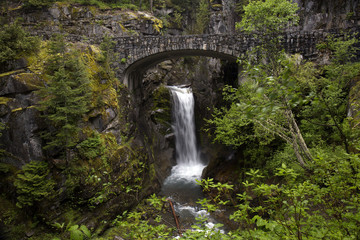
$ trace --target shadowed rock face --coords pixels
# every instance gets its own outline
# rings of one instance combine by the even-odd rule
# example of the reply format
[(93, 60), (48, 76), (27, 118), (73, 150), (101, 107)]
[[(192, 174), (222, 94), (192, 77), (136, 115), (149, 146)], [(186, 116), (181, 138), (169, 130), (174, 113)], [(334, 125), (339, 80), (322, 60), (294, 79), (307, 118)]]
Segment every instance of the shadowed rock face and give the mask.
[(1, 84), (0, 89), (0, 113), (1, 121), (6, 124), (6, 129), (0, 138), (0, 145), (11, 155), (3, 157), (3, 161), (11, 164), (17, 167), (20, 167), (31, 160), (40, 160), (43, 156), (41, 140), (38, 133), (42, 122), (38, 112), (34, 107), (36, 100), (36, 96), (33, 91), (41, 84), (41, 80), (31, 73), (27, 73), (22, 70), (10, 74), (0, 77)]
[(340, 28), (344, 29), (360, 25), (360, 11), (359, 0), (294, 0), (298, 5), (300, 9), (300, 21), (299, 26), (295, 29), (302, 31), (311, 31), (317, 29), (322, 29), (327, 30), (333, 28)]

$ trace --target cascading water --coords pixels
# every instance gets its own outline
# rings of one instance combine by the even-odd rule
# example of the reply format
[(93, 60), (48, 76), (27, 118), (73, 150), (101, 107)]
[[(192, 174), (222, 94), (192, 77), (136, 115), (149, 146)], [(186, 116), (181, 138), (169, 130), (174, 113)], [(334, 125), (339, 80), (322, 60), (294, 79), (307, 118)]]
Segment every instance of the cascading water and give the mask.
[(192, 92), (190, 88), (172, 87), (174, 86), (168, 88), (171, 90), (173, 98), (173, 112), (174, 122), (173, 127), (175, 135), (176, 151), (176, 159), (177, 165), (173, 167), (170, 175), (164, 182), (162, 190), (162, 194), (171, 198), (176, 202), (176, 210), (183, 220), (195, 219), (196, 215), (203, 213), (197, 211), (195, 207), (195, 203), (198, 199), (203, 197), (201, 189), (196, 183), (195, 179), (201, 179), (202, 172), (205, 166), (200, 159), (200, 153), (197, 146), (196, 140), (194, 118), (194, 100)]

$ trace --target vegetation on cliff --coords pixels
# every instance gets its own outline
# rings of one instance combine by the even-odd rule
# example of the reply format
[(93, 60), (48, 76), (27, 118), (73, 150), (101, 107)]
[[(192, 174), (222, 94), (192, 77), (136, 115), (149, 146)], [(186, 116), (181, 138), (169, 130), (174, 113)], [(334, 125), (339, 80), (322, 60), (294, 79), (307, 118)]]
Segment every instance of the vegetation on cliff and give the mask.
[(39, 39), (35, 37), (30, 36), (29, 33), (25, 32), (20, 25), (16, 21), (16, 23), (8, 25), (9, 24), (2, 25), (0, 28), (0, 65), (2, 65), (6, 62), (19, 59), (19, 58), (24, 57), (31, 54), (31, 53), (36, 52), (39, 47)]
[[(21, 239), (27, 231), (36, 231), (34, 238), (50, 239), (56, 236), (69, 239), (79, 239), (90, 236), (85, 225), (75, 225), (87, 214), (87, 223), (94, 221), (96, 225), (92, 232), (103, 230), (116, 215), (136, 204), (154, 184), (155, 172), (145, 151), (128, 136), (130, 123), (126, 122), (128, 111), (128, 93), (115, 78), (113, 70), (110, 66), (113, 56), (113, 42), (107, 37), (100, 46), (66, 42), (62, 36), (57, 36), (52, 39), (33, 46), (36, 51), (31, 51), (32, 55), (24, 51), (14, 57), (26, 57), (29, 65), (25, 70), (8, 73), (16, 79), (21, 78), (23, 83), (31, 85), (30, 91), (37, 90), (36, 96), (29, 100), (35, 104), (30, 109), (43, 117), (39, 124), (40, 128), (36, 133), (43, 136), (44, 155), (42, 161), (37, 159), (23, 165), (22, 170), (11, 165), (11, 159), (17, 157), (5, 151), (1, 150), (7, 160), (0, 165), (1, 182), (0, 210), (1, 216), (0, 227), (6, 229), (7, 237), (11, 239)], [(2, 130), (11, 125), (7, 117), (17, 114), (18, 110), (5, 112), (0, 125)], [(14, 50), (22, 50), (10, 41), (18, 41), (18, 38), (11, 38), (7, 44)], [(11, 95), (0, 103), (6, 107), (16, 96)], [(103, 131), (108, 124), (112, 124), (111, 130)], [(17, 29), (27, 36), (20, 26), (16, 25)], [(28, 41), (32, 44), (33, 37), (29, 37)], [(4, 35), (7, 29), (0, 33)], [(13, 223), (18, 227), (12, 228)], [(5, 61), (13, 60), (9, 58)]]
[(44, 113), (44, 116), (49, 123), (50, 127), (50, 131), (47, 129), (43, 136), (46, 140), (46, 144), (44, 149), (56, 150), (61, 152), (65, 152), (67, 162), (70, 162), (70, 148), (74, 147), (78, 141), (78, 136), (81, 129), (78, 126), (79, 122), (87, 111), (90, 103), (90, 99), (91, 91), (89, 78), (86, 73), (84, 64), (78, 56), (80, 54), (75, 52), (66, 53), (65, 43), (63, 39), (59, 39), (51, 42), (50, 47), (50, 53), (49, 64), (46, 71), (49, 73), (49, 83), (40, 90), (39, 94), (43, 100), (39, 102), (39, 110)]

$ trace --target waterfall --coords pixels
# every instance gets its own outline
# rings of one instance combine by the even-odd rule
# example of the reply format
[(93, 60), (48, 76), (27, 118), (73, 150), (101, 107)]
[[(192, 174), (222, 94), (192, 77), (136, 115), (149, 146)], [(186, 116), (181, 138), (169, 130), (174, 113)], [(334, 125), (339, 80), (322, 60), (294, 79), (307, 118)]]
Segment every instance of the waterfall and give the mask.
[(177, 165), (173, 166), (170, 176), (165, 180), (162, 189), (162, 194), (173, 199), (175, 202), (175, 208), (183, 220), (188, 219), (190, 221), (194, 221), (194, 219), (199, 213), (195, 206), (198, 199), (204, 197), (200, 187), (196, 183), (196, 179), (201, 179), (202, 172), (205, 166), (201, 161), (200, 154), (197, 144), (195, 132), (194, 111), (194, 98), (190, 88), (172, 87), (174, 86), (168, 88), (171, 90), (173, 99), (173, 106), (172, 110), (173, 114), (173, 128), (175, 135), (176, 159)]
[(171, 86), (172, 87), (167, 87), (171, 90), (173, 99), (173, 106), (172, 110), (173, 114), (173, 128), (175, 135), (176, 159), (177, 164), (172, 168), (170, 176), (165, 179), (162, 187), (161, 194), (173, 200), (175, 210), (180, 219), (182, 227), (189, 228), (196, 222), (196, 218), (200, 216), (205, 216), (208, 218), (207, 222), (207, 226), (211, 228), (217, 222), (209, 213), (204, 210), (196, 203), (198, 199), (204, 198), (202, 191), (200, 186), (196, 184), (196, 179), (200, 180), (203, 170), (206, 165), (201, 161), (200, 152), (197, 144), (195, 131), (194, 104), (194, 99), (191, 88), (183, 88)]
[(194, 98), (190, 88), (168, 87), (171, 89), (173, 98), (173, 110), (174, 122), (173, 129), (175, 134), (176, 144), (176, 160), (178, 165), (185, 165), (190, 166), (197, 165), (202, 162), (200, 162), (200, 155), (197, 147), (195, 131), (194, 114)]

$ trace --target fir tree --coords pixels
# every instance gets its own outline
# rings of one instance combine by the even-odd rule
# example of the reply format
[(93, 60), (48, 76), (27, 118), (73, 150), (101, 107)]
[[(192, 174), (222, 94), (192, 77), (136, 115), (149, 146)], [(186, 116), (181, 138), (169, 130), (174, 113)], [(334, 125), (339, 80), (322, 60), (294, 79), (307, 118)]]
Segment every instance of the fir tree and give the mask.
[(0, 67), (6, 62), (18, 59), (25, 56), (33, 53), (37, 51), (39, 47), (39, 39), (28, 35), (30, 34), (23, 30), (19, 23), (15, 21), (15, 23), (8, 25), (6, 24), (0, 27)]
[[(37, 109), (43, 111), (45, 118), (50, 126), (49, 131), (43, 133), (43, 137), (47, 140), (44, 149), (50, 149), (65, 150), (66, 160), (69, 161), (70, 153), (70, 149), (77, 143), (79, 130), (78, 124), (82, 117), (88, 110), (89, 101), (91, 92), (89, 84), (90, 82), (83, 63), (76, 52), (65, 54), (63, 48), (60, 48), (60, 53), (57, 55), (53, 48), (55, 58), (51, 61), (50, 70), (53, 74), (49, 76), (50, 82), (38, 92), (42, 98)], [(54, 69), (57, 64), (58, 69)]]

